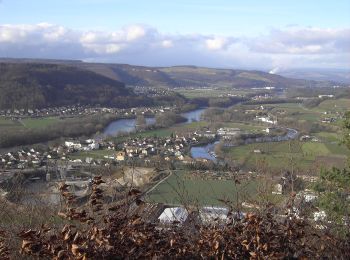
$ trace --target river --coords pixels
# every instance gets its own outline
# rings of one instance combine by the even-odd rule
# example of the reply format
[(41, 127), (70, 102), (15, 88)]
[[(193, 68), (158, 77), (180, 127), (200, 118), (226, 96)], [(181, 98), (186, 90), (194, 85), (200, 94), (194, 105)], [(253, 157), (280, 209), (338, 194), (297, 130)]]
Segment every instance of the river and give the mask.
[(196, 146), (192, 147), (190, 151), (192, 159), (193, 158), (202, 158), (210, 160), (214, 162), (218, 161), (217, 160), (215, 156), (214, 151), (215, 145), (220, 141), (216, 141), (216, 142), (211, 143), (201, 146)]
[[(136, 130), (136, 119), (119, 119), (109, 124), (103, 131), (103, 136), (115, 136), (121, 133), (130, 133)], [(255, 143), (270, 142), (277, 142), (290, 140), (295, 139), (298, 135), (298, 131), (290, 128), (286, 128), (287, 132), (284, 136), (280, 136), (268, 137), (270, 136), (254, 138), (249, 138), (245, 140), (245, 144)], [(192, 147), (190, 151), (192, 158), (204, 158), (216, 162), (214, 151), (215, 146), (218, 142), (217, 141), (203, 146)], [(206, 109), (207, 108), (200, 108), (195, 110), (180, 114), (188, 120), (185, 124), (189, 124), (197, 121), (201, 121), (201, 116)], [(155, 117), (147, 117), (146, 120), (147, 125), (151, 125), (155, 123)]]
[[(245, 144), (257, 143), (270, 142), (278, 142), (291, 140), (295, 139), (298, 135), (299, 134), (297, 130), (289, 128), (286, 128), (287, 132), (285, 135), (281, 136), (276, 136), (270, 137), (270, 136), (254, 138), (249, 138), (245, 140)], [(218, 142), (219, 141), (215, 141), (215, 142), (207, 144), (202, 146), (192, 147), (190, 151), (191, 153), (192, 158), (202, 158), (210, 160), (216, 162), (217, 160), (215, 156), (214, 150), (215, 146)]]
[[(136, 130), (136, 123), (135, 125), (136, 119), (119, 119), (115, 121), (114, 121), (111, 123), (104, 129), (103, 134), (105, 136), (115, 136), (121, 133), (128, 133), (132, 132)], [(155, 118), (153, 117), (148, 117), (144, 119), (146, 119), (146, 123), (148, 126), (154, 124), (155, 122)]]
[[(112, 122), (104, 129), (103, 134), (105, 136), (117, 136), (118, 134), (125, 133), (130, 133), (136, 130), (136, 119), (119, 119)], [(205, 110), (207, 108), (201, 108), (194, 110), (184, 113), (180, 114), (188, 120), (185, 124), (187, 124), (201, 120), (201, 116)], [(148, 126), (154, 124), (155, 122), (155, 118), (153, 117), (149, 117), (145, 119)]]

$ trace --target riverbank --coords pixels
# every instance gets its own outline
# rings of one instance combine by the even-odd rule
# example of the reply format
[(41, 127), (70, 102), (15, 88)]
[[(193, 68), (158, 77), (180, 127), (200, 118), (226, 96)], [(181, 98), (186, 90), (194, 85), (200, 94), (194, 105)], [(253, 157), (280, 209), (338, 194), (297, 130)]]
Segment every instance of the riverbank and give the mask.
[[(114, 137), (123, 134), (128, 134), (137, 132), (136, 122), (136, 118), (131, 118), (129, 119), (118, 119), (112, 122), (104, 129), (103, 133), (102, 133), (104, 137), (111, 136), (109, 137)], [(206, 109), (207, 108), (197, 108), (197, 109), (179, 114), (187, 120), (187, 121), (182, 123), (176, 124), (174, 125), (179, 125), (184, 124), (184, 125), (199, 121), (201, 120), (201, 116)], [(150, 127), (154, 126), (156, 121), (154, 117), (146, 117), (146, 126), (149, 128), (146, 130), (155, 130), (155, 128), (149, 129)], [(160, 127), (157, 129), (165, 129), (164, 127)], [(146, 132), (141, 130), (140, 133), (144, 132)]]

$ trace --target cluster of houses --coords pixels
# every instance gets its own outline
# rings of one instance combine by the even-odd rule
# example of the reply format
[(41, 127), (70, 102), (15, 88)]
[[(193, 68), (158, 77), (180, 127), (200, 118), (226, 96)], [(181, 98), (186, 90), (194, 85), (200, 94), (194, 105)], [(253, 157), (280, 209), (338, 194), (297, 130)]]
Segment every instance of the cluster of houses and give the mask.
[[(107, 140), (91, 139), (84, 140), (74, 139), (67, 140), (63, 143), (57, 146), (51, 147), (44, 151), (37, 151), (32, 148), (24, 148), (20, 150), (4, 154), (0, 154), (0, 169), (26, 169), (46, 166), (50, 160), (56, 160), (65, 161), (68, 163), (85, 163), (99, 165), (105, 161), (127, 162), (131, 160), (139, 159), (143, 162), (151, 162), (152, 156), (157, 156), (167, 161), (179, 160), (185, 163), (193, 161), (187, 154), (192, 145), (198, 144), (199, 136), (191, 133), (188, 137), (175, 135), (165, 138), (152, 137), (142, 138), (130, 138), (119, 144)], [(103, 158), (93, 159), (88, 156), (84, 160), (77, 158), (73, 155), (79, 152), (87, 152), (97, 150), (110, 150), (111, 152)], [(214, 133), (210, 133), (210, 138), (217, 135)]]
[(265, 93), (266, 94), (263, 94), (257, 95), (251, 98), (252, 100), (259, 101), (263, 100), (270, 99), (274, 96), (273, 95)]
[(133, 158), (137, 158), (142, 159), (157, 155), (162, 156), (163, 160), (169, 161), (175, 159), (183, 161), (187, 150), (190, 146), (199, 143), (195, 137), (181, 137), (176, 135), (171, 137), (165, 138), (150, 137), (146, 138), (132, 138), (127, 140), (116, 148), (119, 150), (116, 155), (116, 161), (122, 161)]
[(145, 96), (150, 97), (157, 97), (166, 96), (170, 95), (170, 90), (165, 88), (160, 88), (145, 86), (134, 86), (133, 89), (134, 93)]
[(306, 141), (319, 142), (319, 139), (315, 136), (306, 135), (302, 135), (299, 139), (301, 141), (308, 142)]
[(65, 146), (69, 149), (73, 149), (79, 151), (85, 151), (98, 150), (100, 147), (100, 142), (94, 139), (88, 139), (84, 141), (83, 142), (74, 140), (72, 141), (65, 141)]
[(336, 121), (337, 119), (333, 117), (328, 117), (321, 119), (321, 122), (324, 123), (332, 123)]
[(162, 113), (168, 111), (172, 111), (176, 109), (176, 107), (167, 106), (153, 107), (143, 107), (123, 109), (115, 108), (98, 107), (94, 107), (79, 105), (75, 105), (73, 106), (68, 106), (56, 107), (32, 109), (14, 109), (0, 110), (0, 116), (8, 118), (22, 118), (29, 117), (33, 118), (44, 117), (69, 117), (85, 115), (101, 114), (106, 113), (110, 113), (115, 114), (119, 116), (132, 116), (138, 114), (150, 115), (154, 115), (158, 113)]
[(224, 139), (231, 139), (231, 138), (236, 136), (242, 133), (242, 130), (238, 128), (219, 128), (217, 131), (217, 135)]
[(14, 152), (9, 152), (5, 154), (0, 154), (0, 168), (15, 169), (24, 169), (29, 167), (38, 166), (42, 166), (43, 163), (47, 158), (51, 158), (51, 156), (48, 152), (43, 153), (36, 151), (33, 149), (24, 149)]
[(213, 131), (209, 129), (204, 128), (200, 130), (198, 130), (193, 133), (195, 137), (196, 136), (202, 138), (207, 138), (211, 139), (216, 138), (216, 132)]
[(12, 151), (4, 154), (0, 154), (0, 169), (25, 169), (45, 166), (49, 160), (59, 160), (75, 162), (74, 160), (69, 160), (69, 155), (74, 153), (78, 151), (89, 151), (101, 149), (105, 149), (114, 150), (116, 145), (112, 142), (103, 141), (99, 141), (92, 139), (88, 139), (83, 141), (75, 140), (69, 140), (58, 146), (50, 147), (45, 151), (37, 151), (33, 148), (24, 148), (16, 151)]
[(0, 110), (0, 116), (19, 118), (22, 117), (38, 117), (59, 116), (64, 117), (78, 115), (82, 115), (95, 114), (99, 112), (99, 110), (95, 108), (92, 108), (88, 106), (78, 105), (74, 105), (72, 106), (52, 107), (48, 108), (26, 109), (14, 109)]

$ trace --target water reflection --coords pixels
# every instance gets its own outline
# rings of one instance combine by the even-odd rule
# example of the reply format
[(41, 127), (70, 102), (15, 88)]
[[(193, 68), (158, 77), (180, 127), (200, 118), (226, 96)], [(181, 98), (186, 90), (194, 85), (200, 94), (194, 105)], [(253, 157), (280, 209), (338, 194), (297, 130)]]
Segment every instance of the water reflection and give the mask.
[[(132, 132), (136, 130), (136, 119), (119, 119), (111, 123), (104, 129), (103, 134), (105, 136), (115, 136), (121, 133), (128, 133)], [(194, 122), (199, 121), (201, 120), (201, 116), (205, 110), (205, 108), (202, 108), (180, 114), (184, 117), (188, 119), (186, 123), (190, 123)], [(149, 117), (145, 119), (148, 126), (154, 124), (155, 122), (155, 118), (153, 117)]]

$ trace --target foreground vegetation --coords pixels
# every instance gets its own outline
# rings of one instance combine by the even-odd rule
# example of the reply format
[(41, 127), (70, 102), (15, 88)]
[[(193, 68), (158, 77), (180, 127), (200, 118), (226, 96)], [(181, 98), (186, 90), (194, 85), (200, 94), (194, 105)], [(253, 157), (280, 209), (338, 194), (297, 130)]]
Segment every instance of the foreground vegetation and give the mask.
[[(58, 214), (61, 220), (54, 225), (46, 225), (29, 228), (19, 228), (17, 233), (9, 233), (4, 227), (0, 227), (0, 255), (2, 259), (31, 256), (41, 258), (66, 259), (89, 259), (142, 258), (146, 257), (153, 258), (209, 258), (214, 257), (240, 259), (251, 258), (255, 259), (264, 258), (348, 258), (350, 250), (349, 240), (340, 238), (330, 234), (325, 235), (322, 230), (317, 230), (304, 219), (298, 219), (288, 215), (279, 220), (271, 213), (272, 208), (267, 207), (259, 213), (250, 213), (241, 219), (233, 218), (226, 224), (217, 225), (213, 224), (209, 225), (200, 224), (194, 219), (185, 226), (171, 225), (164, 229), (160, 229), (155, 225), (147, 222), (140, 214), (144, 205), (140, 191), (131, 188), (124, 200), (108, 205), (103, 203), (104, 194), (99, 185), (104, 181), (99, 177), (95, 177), (92, 184), (92, 193), (89, 199), (89, 206), (77, 208), (74, 201), (74, 196), (69, 192), (64, 184), (60, 186), (65, 205)], [(293, 205), (293, 196), (289, 201)]]

